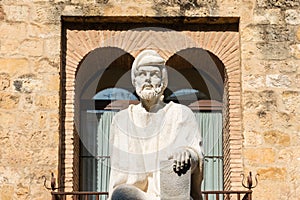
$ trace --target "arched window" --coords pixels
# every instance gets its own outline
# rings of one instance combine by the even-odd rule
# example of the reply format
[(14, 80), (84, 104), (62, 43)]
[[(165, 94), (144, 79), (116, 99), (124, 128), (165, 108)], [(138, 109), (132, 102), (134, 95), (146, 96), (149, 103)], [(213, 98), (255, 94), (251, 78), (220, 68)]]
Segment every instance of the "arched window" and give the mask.
[[(131, 84), (130, 75), (130, 69), (134, 59), (131, 55), (116, 48), (103, 48), (88, 55), (81, 64), (82, 71), (78, 71), (76, 84), (79, 84), (77, 92), (79, 103), (79, 107), (80, 113), (78, 113), (80, 124), (78, 132), (80, 137), (80, 165), (79, 169), (80, 173), (80, 190), (85, 191), (108, 191), (109, 169), (108, 165), (110, 156), (108, 150), (109, 129), (111, 121), (115, 113), (122, 109), (126, 108), (130, 103), (138, 103), (138, 99)], [(193, 110), (201, 128), (206, 157), (205, 158), (205, 175), (203, 187), (204, 190), (223, 190), (223, 162), (222, 139), (222, 104), (224, 73), (224, 66), (214, 55), (202, 49), (196, 48), (189, 48), (176, 53), (167, 60), (169, 82), (168, 87), (164, 92), (165, 102), (174, 101), (188, 106)], [(103, 56), (107, 51), (114, 52), (118, 55), (109, 62), (102, 62)], [(102, 63), (108, 63), (106, 66)]]
[(224, 66), (220, 60), (216, 56), (209, 52), (200, 48), (188, 48), (178, 52), (169, 58), (167, 64), (173, 70), (169, 70), (169, 80), (168, 93), (166, 97), (166, 101), (174, 101), (188, 106), (193, 110), (199, 125), (201, 131), (205, 156), (204, 159), (204, 179), (202, 185), (202, 190), (223, 190), (223, 155), (222, 112), (222, 101), (224, 90)]

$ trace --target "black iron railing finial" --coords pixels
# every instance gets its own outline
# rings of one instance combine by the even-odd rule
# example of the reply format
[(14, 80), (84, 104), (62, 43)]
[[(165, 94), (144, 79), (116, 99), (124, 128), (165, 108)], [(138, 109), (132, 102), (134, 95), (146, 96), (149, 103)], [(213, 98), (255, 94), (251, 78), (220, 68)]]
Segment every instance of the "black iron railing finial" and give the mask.
[(246, 184), (245, 181), (245, 175), (243, 174), (240, 175), (243, 177), (242, 182), (243, 187), (244, 187), (250, 190), (254, 188), (258, 185), (258, 181), (257, 176), (258, 178), (259, 174), (256, 174), (255, 177), (255, 183), (253, 186), (254, 180), (252, 176), (252, 172), (250, 171), (248, 176), (247, 177)]

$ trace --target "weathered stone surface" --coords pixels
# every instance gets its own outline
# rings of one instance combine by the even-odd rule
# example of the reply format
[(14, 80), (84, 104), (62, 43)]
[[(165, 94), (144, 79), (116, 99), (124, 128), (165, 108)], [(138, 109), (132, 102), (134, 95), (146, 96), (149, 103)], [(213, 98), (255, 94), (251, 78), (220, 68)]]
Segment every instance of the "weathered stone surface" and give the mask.
[(260, 169), (257, 171), (260, 175), (260, 179), (263, 180), (279, 180), (284, 181), (286, 178), (287, 172), (286, 168), (274, 167), (270, 167), (268, 168), (264, 168)]
[(264, 90), (266, 91), (257, 92), (259, 93), (255, 92), (245, 91), (244, 96), (244, 105), (246, 109), (253, 109), (269, 111), (272, 110), (277, 107), (277, 96), (275, 92), (271, 90)]
[(32, 93), (37, 87), (39, 83), (39, 82), (34, 74), (25, 74), (21, 76), (20, 76), (15, 80), (13, 82), (14, 87), (15, 91), (23, 93)]
[(26, 22), (29, 18), (29, 8), (28, 6), (20, 5), (12, 5), (8, 6), (4, 6), (4, 11), (6, 15), (6, 19), (9, 21), (18, 22)]
[(268, 131), (264, 133), (264, 139), (267, 144), (275, 145), (278, 144), (276, 145), (289, 146), (290, 144), (290, 136), (287, 134), (283, 133), (279, 131), (273, 130), (275, 131)]
[(300, 25), (297, 30), (296, 36), (298, 41), (300, 41)]
[(34, 65), (34, 70), (35, 72), (44, 73), (54, 73), (58, 74), (59, 70), (59, 64), (58, 62), (53, 61), (53, 59), (48, 59), (50, 58), (46, 59), (42, 58), (42, 59), (37, 60)]
[(3, 72), (4, 72), (11, 75), (12, 76), (17, 74), (28, 73), (30, 70), (29, 61), (26, 59), (20, 58), (22, 59), (16, 58), (17, 59), (11, 58), (6, 59), (4, 58), (0, 59), (1, 66), (0, 71)]
[(4, 20), (5, 16), (5, 14), (2, 6), (0, 6), (0, 20)]
[(275, 24), (273, 25), (283, 24), (284, 20), (284, 12), (280, 9), (277, 8), (273, 9), (257, 9), (254, 13), (253, 19), (255, 23), (260, 24)]
[(59, 105), (59, 100), (58, 95), (40, 95), (35, 97), (35, 105), (39, 107), (41, 109), (58, 109)]
[(253, 132), (245, 132), (244, 135), (245, 139), (244, 140), (244, 145), (247, 146), (255, 146), (262, 145), (264, 141), (263, 139), (263, 135), (262, 134), (255, 131), (251, 131)]
[[(244, 140), (244, 148), (249, 148), (242, 156), (245, 169), (260, 173), (259, 187), (254, 190), (254, 199), (283, 199), (296, 200), (300, 191), (300, 187), (296, 187), (300, 181), (299, 163), (300, 127), (299, 123), (300, 111), (299, 93), (300, 83), (299, 61), (300, 57), (300, 18), (299, 14), (300, 0), (249, 0), (245, 1), (229, 0), (198, 1), (148, 0), (144, 1), (112, 0), (2, 0), (0, 5), (0, 138), (0, 200), (8, 200), (35, 199), (33, 200), (51, 199), (50, 193), (44, 189), (42, 175), (48, 175), (53, 171), (57, 174), (58, 165), (59, 123), (59, 102), (61, 98), (59, 94), (61, 52), (61, 28), (67, 24), (61, 23), (61, 16), (124, 16), (124, 20), (129, 16), (178, 16), (239, 17), (240, 51), (241, 71), (240, 88), (242, 92), (242, 119), (235, 119), (242, 123)], [(256, 149), (271, 156), (267, 158), (257, 152), (255, 157), (250, 156)], [(25, 78), (21, 76), (29, 74), (33, 76)], [(97, 41), (102, 36), (98, 34)]]
[(19, 98), (20, 98), (19, 95), (15, 95), (5, 92), (1, 92), (0, 95), (0, 108), (5, 109), (16, 109), (18, 108)]
[(277, 60), (281, 60), (286, 59), (289, 55), (289, 46), (287, 43), (283, 42), (278, 42), (274, 43), (257, 43), (257, 47), (262, 55), (263, 59)]
[(297, 59), (300, 59), (300, 44), (294, 44), (296, 45), (292, 45), (290, 46), (291, 50), (291, 54)]
[(14, 195), (14, 189), (13, 185), (9, 184), (3, 184), (2, 186), (1, 184), (0, 191), (0, 197), (1, 197), (0, 199), (3, 200), (12, 200)]
[(250, 89), (260, 88), (265, 86), (265, 79), (264, 75), (258, 74), (252, 74), (248, 76), (246, 76), (243, 78), (245, 82), (245, 88)]
[(244, 154), (246, 161), (250, 163), (251, 164), (271, 164), (275, 162), (276, 154), (274, 150), (275, 149), (269, 148), (248, 148), (244, 150)]
[(69, 5), (65, 6), (65, 7), (62, 13), (64, 15), (80, 16), (83, 15), (82, 7), (77, 5)]
[(285, 13), (285, 20), (287, 24), (296, 25), (300, 25), (300, 17), (299, 8), (298, 10), (294, 9), (290, 9), (292, 10), (286, 10)]
[(0, 90), (5, 90), (9, 88), (10, 84), (10, 79), (9, 74), (5, 73), (0, 73)]
[(35, 23), (44, 24), (49, 24), (49, 23), (58, 25), (60, 21), (60, 16), (62, 12), (63, 8), (63, 5), (61, 4), (54, 4), (51, 9), (49, 9), (49, 5), (46, 4), (42, 5), (37, 4), (33, 6), (32, 7), (32, 11), (30, 15), (30, 20), (34, 21)]
[(281, 25), (277, 25), (271, 25), (265, 26), (261, 29), (263, 29), (263, 40), (269, 42), (278, 42), (291, 41), (295, 37), (293, 33), (294, 32), (292, 27), (288, 27)]
[(39, 57), (43, 55), (43, 48), (44, 42), (40, 40), (32, 39), (28, 39), (26, 40), (25, 40), (20, 44), (19, 49), (20, 54), (26, 56), (30, 56)]
[(268, 87), (283, 88), (287, 88), (291, 85), (291, 81), (289, 77), (290, 76), (279, 74), (271, 74), (266, 76), (266, 84)]
[(275, 7), (284, 8), (291, 8), (296, 7), (300, 5), (300, 2), (292, 0), (257, 0), (257, 5), (258, 7), (271, 8), (271, 9)]

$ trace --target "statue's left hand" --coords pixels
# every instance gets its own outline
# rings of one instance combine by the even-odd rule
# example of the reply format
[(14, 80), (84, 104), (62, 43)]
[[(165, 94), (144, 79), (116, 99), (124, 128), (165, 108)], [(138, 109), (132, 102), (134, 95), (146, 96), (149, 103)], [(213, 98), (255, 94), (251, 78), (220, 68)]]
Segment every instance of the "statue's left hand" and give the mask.
[(173, 169), (175, 173), (179, 176), (186, 173), (191, 167), (191, 154), (189, 150), (185, 149), (180, 149), (182, 150), (179, 150), (168, 158), (168, 159), (172, 159), (174, 160)]

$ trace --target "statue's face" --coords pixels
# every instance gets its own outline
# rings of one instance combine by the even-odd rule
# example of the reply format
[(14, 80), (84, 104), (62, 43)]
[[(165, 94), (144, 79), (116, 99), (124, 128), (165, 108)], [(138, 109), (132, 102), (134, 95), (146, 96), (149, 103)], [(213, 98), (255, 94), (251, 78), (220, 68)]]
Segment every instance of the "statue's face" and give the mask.
[(137, 71), (137, 73), (135, 79), (135, 85), (137, 94), (143, 99), (148, 99), (153, 98), (158, 95), (161, 91), (162, 74), (160, 68), (156, 66), (140, 66)]

